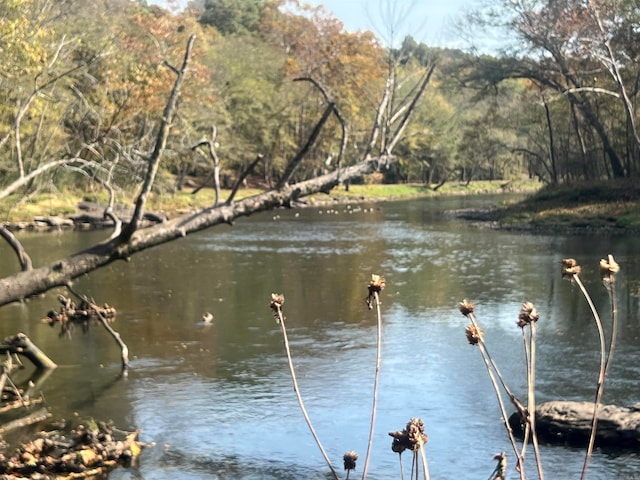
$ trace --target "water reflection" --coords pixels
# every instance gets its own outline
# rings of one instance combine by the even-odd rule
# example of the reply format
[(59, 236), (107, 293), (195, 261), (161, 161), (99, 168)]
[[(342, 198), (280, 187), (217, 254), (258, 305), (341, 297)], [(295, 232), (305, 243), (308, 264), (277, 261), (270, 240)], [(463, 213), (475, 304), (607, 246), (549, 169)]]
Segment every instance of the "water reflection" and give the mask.
[[(281, 211), (276, 221), (269, 215), (257, 216), (142, 253), (127, 263), (118, 263), (78, 280), (75, 288), (119, 308), (115, 326), (130, 347), (131, 371), (127, 381), (115, 381), (119, 368), (119, 349), (99, 328), (66, 340), (37, 320), (56, 304), (54, 293), (22, 305), (0, 309), (0, 330), (5, 336), (23, 330), (61, 366), (43, 386), (54, 416), (68, 416), (75, 412), (110, 419), (124, 428), (141, 427), (143, 440), (158, 444), (144, 453), (140, 467), (115, 471), (111, 479), (219, 478), (327, 478), (327, 470), (299, 412), (289, 378), (281, 338), (268, 306), (272, 291), (286, 294), (285, 313), (300, 386), (316, 430), (338, 468), (345, 450), (366, 451), (375, 357), (375, 319), (364, 303), (370, 273), (384, 274), (388, 282), (383, 294), (384, 339), (378, 417), (369, 478), (399, 478), (397, 461), (386, 432), (403, 428), (411, 416), (424, 419), (430, 439), (427, 450), (433, 478), (487, 477), (493, 468), (492, 455), (510, 448), (479, 352), (467, 344), (464, 333), (465, 320), (455, 307), (464, 297), (474, 301), (492, 353), (516, 393), (526, 391), (520, 332), (514, 324), (522, 301), (534, 301), (540, 313), (538, 399), (592, 399), (598, 359), (596, 333), (587, 308), (577, 289), (559, 276), (560, 259), (574, 256), (583, 264), (584, 278), (597, 304), (606, 309), (607, 297), (597, 278), (597, 261), (613, 252), (623, 269), (619, 278), (621, 338), (604, 401), (625, 404), (638, 402), (638, 280), (640, 276), (640, 239), (533, 235), (476, 229), (442, 212), (477, 204), (477, 197), (389, 203), (359, 212)], [(47, 236), (24, 236), (37, 264), (74, 251), (104, 233), (68, 234)], [(640, 468), (640, 460), (634, 455), (617, 456), (597, 451), (589, 478), (621, 478)], [(559, 478), (576, 477), (582, 465), (583, 451), (559, 447), (544, 447), (545, 468)], [(3, 251), (0, 273), (16, 269), (10, 254)], [(197, 323), (208, 310), (215, 314), (213, 324), (205, 327)], [(488, 204), (502, 199), (483, 198)]]

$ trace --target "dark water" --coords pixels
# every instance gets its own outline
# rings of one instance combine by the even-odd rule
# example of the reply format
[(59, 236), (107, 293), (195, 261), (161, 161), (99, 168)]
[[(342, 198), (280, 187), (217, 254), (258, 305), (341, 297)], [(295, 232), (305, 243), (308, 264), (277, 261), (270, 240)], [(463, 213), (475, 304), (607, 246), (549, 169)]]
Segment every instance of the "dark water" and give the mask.
[[(138, 467), (113, 471), (110, 479), (323, 479), (331, 477), (300, 413), (290, 380), (280, 332), (268, 307), (272, 291), (285, 294), (284, 312), (301, 391), (316, 432), (339, 472), (344, 451), (355, 450), (361, 455), (353, 478), (360, 477), (367, 445), (375, 365), (376, 319), (364, 302), (371, 273), (385, 275), (388, 287), (382, 292), (383, 348), (377, 418), (369, 474), (370, 479), (400, 478), (398, 458), (390, 449), (389, 431), (402, 429), (411, 417), (423, 418), (429, 438), (426, 450), (432, 479), (486, 479), (494, 468), (493, 454), (502, 451), (512, 454), (493, 391), (477, 349), (467, 344), (464, 334), (465, 320), (456, 307), (463, 298), (474, 301), (491, 351), (513, 390), (524, 398), (526, 385), (521, 335), (515, 323), (522, 301), (533, 301), (540, 312), (537, 399), (592, 400), (599, 356), (594, 323), (577, 287), (560, 278), (560, 259), (574, 256), (583, 266), (582, 278), (607, 322), (609, 303), (598, 277), (598, 259), (612, 252), (622, 267), (617, 284), (620, 315), (620, 342), (604, 396), (605, 403), (640, 403), (640, 312), (640, 240), (633, 237), (538, 235), (481, 230), (443, 214), (448, 210), (497, 202), (496, 198), (455, 198), (391, 203), (374, 206), (373, 211), (331, 212), (308, 209), (260, 215), (169, 244), (96, 272), (75, 282), (77, 289), (119, 309), (115, 327), (129, 346), (132, 361), (129, 378), (119, 381), (119, 349), (99, 327), (62, 339), (39, 319), (56, 305), (55, 292), (22, 306), (9, 306), (0, 310), (0, 336), (24, 331), (61, 366), (41, 385), (53, 416), (66, 418), (75, 413), (110, 420), (125, 429), (141, 428), (141, 439), (157, 445), (144, 451)], [(37, 265), (80, 249), (106, 232), (21, 236)], [(638, 455), (595, 452), (589, 479), (630, 479), (640, 468)], [(548, 478), (579, 478), (584, 450), (543, 446), (543, 465)], [(10, 250), (1, 245), (0, 273), (18, 268)], [(212, 326), (202, 326), (197, 322), (206, 311), (216, 314)], [(528, 457), (528, 472), (535, 477), (532, 451)], [(409, 455), (405, 455), (405, 476), (409, 471)]]

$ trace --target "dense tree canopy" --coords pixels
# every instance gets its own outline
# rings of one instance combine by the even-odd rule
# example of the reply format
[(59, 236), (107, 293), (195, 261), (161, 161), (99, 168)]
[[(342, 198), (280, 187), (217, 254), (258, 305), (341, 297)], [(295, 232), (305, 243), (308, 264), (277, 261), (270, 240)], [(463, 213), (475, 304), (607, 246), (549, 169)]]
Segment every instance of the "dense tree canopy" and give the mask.
[[(173, 74), (165, 61), (179, 56), (188, 35), (197, 35), (190, 68), (161, 169), (180, 180), (159, 182), (157, 189), (180, 187), (186, 175), (206, 175), (211, 167), (208, 158), (190, 148), (216, 129), (222, 182), (231, 187), (239, 172), (259, 154), (264, 159), (252, 170), (252, 179), (275, 186), (295, 152), (313, 130), (326, 108), (326, 97), (310, 82), (291, 81), (306, 77), (323, 86), (342, 118), (330, 117), (293, 176), (298, 181), (358, 160), (364, 152), (384, 152), (386, 139), (402, 124), (402, 112), (396, 108), (421, 85), (426, 69), (437, 58), (439, 68), (429, 72), (431, 83), (395, 151), (397, 161), (386, 173), (386, 181), (440, 183), (447, 180), (508, 179), (529, 174), (551, 183), (581, 179), (636, 176), (640, 170), (640, 137), (637, 124), (639, 7), (633, 1), (492, 1), (470, 19), (476, 27), (505, 32), (504, 48), (491, 54), (432, 48), (407, 36), (397, 49), (389, 49), (371, 32), (351, 33), (323, 9), (292, 0), (209, 0), (191, 3), (183, 12), (168, 11), (143, 1), (109, 0), (102, 2), (17, 0), (0, 5), (0, 56), (5, 67), (0, 74), (0, 166), (2, 195), (31, 193), (44, 188), (90, 188), (94, 181), (111, 184), (124, 194), (142, 180)], [(389, 78), (387, 110), (373, 139), (370, 126)]]

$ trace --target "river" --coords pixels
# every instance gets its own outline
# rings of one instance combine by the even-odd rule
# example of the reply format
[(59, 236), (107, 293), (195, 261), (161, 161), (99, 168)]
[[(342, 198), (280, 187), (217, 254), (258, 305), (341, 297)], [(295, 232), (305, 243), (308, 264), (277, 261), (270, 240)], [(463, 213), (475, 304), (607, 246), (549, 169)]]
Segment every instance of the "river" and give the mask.
[[(506, 197), (457, 197), (406, 201), (363, 206), (282, 210), (240, 220), (233, 226), (221, 226), (134, 256), (129, 262), (119, 262), (75, 281), (76, 289), (119, 310), (114, 326), (130, 349), (130, 376), (119, 380), (120, 351), (101, 327), (63, 337), (40, 321), (47, 311), (59, 308), (54, 291), (29, 303), (0, 308), (0, 336), (25, 333), (60, 366), (41, 385), (52, 417), (93, 416), (126, 429), (141, 428), (141, 440), (155, 445), (144, 450), (137, 467), (115, 469), (109, 479), (323, 479), (332, 478), (298, 408), (287, 365), (282, 337), (269, 306), (272, 292), (285, 295), (284, 313), (302, 397), (319, 438), (340, 473), (344, 451), (356, 450), (360, 457), (351, 478), (360, 477), (367, 447), (376, 356), (376, 316), (364, 303), (372, 272), (386, 277), (386, 288), (381, 292), (383, 332), (378, 406), (368, 479), (400, 478), (398, 455), (392, 452), (389, 431), (401, 430), (413, 416), (423, 419), (429, 439), (426, 450), (432, 479), (486, 479), (495, 466), (492, 455), (505, 450), (510, 459), (509, 478), (518, 478), (498, 405), (478, 349), (467, 343), (464, 333), (467, 322), (456, 307), (463, 298), (473, 301), (489, 348), (513, 391), (525, 399), (526, 379), (520, 329), (515, 324), (522, 301), (533, 301), (539, 312), (537, 400), (593, 400), (599, 358), (597, 332), (579, 288), (560, 277), (560, 260), (575, 257), (584, 269), (581, 276), (606, 324), (610, 323), (608, 295), (600, 283), (597, 262), (611, 252), (622, 267), (617, 279), (619, 310), (619, 342), (602, 401), (626, 405), (640, 402), (638, 380), (640, 373), (640, 238), (628, 236), (543, 235), (480, 229), (445, 213), (453, 209), (492, 205)], [(87, 233), (19, 234), (36, 266), (78, 250), (107, 234), (100, 231)], [(588, 478), (629, 480), (640, 471), (640, 459), (636, 453), (595, 451)], [(579, 478), (585, 449), (543, 445), (542, 459), (547, 478)], [(1, 245), (0, 272), (3, 276), (19, 267), (7, 245)], [(211, 326), (198, 323), (205, 311), (215, 314)], [(531, 478), (536, 477), (532, 451), (525, 465)], [(410, 454), (402, 455), (408, 476)]]

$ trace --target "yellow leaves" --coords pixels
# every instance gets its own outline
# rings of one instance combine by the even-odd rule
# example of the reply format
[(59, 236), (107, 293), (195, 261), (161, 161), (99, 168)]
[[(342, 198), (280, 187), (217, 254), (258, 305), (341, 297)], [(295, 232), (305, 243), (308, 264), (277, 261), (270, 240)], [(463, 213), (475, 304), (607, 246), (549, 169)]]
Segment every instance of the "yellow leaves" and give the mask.
[(126, 436), (125, 443), (128, 447), (131, 453), (132, 459), (136, 459), (140, 454), (142, 449), (137, 439), (139, 434), (139, 430), (135, 430), (137, 431), (131, 433)]
[(82, 465), (87, 466), (92, 466), (100, 460), (97, 454), (94, 450), (90, 449), (84, 449), (77, 452), (78, 459)]
[(42, 69), (47, 60), (47, 52), (44, 46), (46, 39), (52, 36), (53, 30), (42, 27), (37, 18), (33, 18), (19, 9), (25, 1), (13, 3), (21, 3), (12, 11), (8, 11), (5, 6), (2, 11), (4, 15), (0, 17), (0, 37), (3, 41), (0, 51), (0, 58), (5, 66), (13, 66), (8, 70), (15, 75), (24, 74), (33, 69)]

